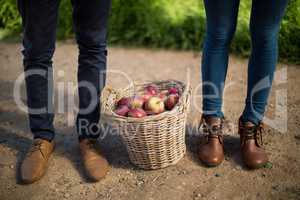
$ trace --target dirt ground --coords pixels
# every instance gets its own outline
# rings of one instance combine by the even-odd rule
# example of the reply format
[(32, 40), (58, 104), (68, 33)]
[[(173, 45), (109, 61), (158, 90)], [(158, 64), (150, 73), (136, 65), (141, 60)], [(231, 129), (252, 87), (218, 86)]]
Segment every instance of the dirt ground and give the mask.
[[(178, 164), (161, 170), (149, 171), (142, 170), (130, 164), (125, 148), (118, 136), (114, 135), (109, 135), (100, 141), (112, 167), (107, 177), (98, 183), (90, 183), (86, 180), (79, 156), (77, 137), (73, 127), (75, 112), (73, 108), (57, 113), (55, 120), (57, 146), (50, 163), (48, 171), (44, 178), (38, 182), (31, 185), (25, 185), (19, 184), (17, 173), (19, 164), (31, 142), (32, 136), (29, 130), (27, 115), (17, 107), (13, 97), (14, 81), (22, 72), (20, 45), (16, 43), (0, 43), (0, 64), (1, 68), (0, 79), (0, 200), (19, 199), (37, 200), (44, 199), (153, 199), (232, 199), (300, 199), (300, 103), (300, 66), (283, 64), (279, 64), (277, 68), (279, 72), (275, 80), (267, 112), (268, 119), (274, 123), (272, 128), (268, 127), (264, 136), (264, 142), (272, 163), (266, 168), (252, 171), (245, 168), (241, 161), (239, 151), (239, 140), (236, 131), (236, 123), (244, 105), (244, 98), (246, 91), (246, 82), (247, 60), (232, 56), (230, 60), (227, 83), (231, 85), (225, 90), (224, 107), (226, 116), (233, 126), (233, 131), (225, 139), (226, 160), (217, 168), (206, 168), (197, 160), (196, 153), (200, 138), (195, 129), (199, 120), (201, 104), (199, 93), (199, 87), (200, 73), (199, 68), (200, 56), (192, 52), (180, 52), (157, 50), (135, 49), (128, 49), (113, 47), (109, 49), (109, 74), (106, 82), (114, 87), (123, 87), (127, 84), (126, 79), (119, 74), (113, 72), (122, 71), (135, 81), (167, 79), (189, 80), (194, 90), (187, 128), (187, 154)], [(58, 106), (57, 95), (61, 90), (58, 84), (70, 82), (76, 85), (77, 59), (77, 46), (71, 42), (58, 43), (54, 59), (55, 91), (55, 101)], [(63, 105), (59, 108), (67, 108), (66, 103), (71, 94), (65, 89)], [(275, 113), (280, 107), (283, 112)], [(283, 129), (287, 122), (287, 132)]]

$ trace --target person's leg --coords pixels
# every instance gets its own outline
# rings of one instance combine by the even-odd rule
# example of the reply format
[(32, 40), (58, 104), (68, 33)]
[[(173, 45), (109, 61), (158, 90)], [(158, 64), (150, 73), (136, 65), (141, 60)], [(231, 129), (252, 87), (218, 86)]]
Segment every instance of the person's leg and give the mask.
[(204, 0), (206, 15), (206, 33), (203, 50), (202, 61), (202, 76), (203, 110), (203, 114), (207, 116), (223, 117), (222, 108), (222, 99), (223, 91), (227, 70), (228, 62), (229, 46), (235, 31), (237, 20), (239, 0), (226, 1), (218, 0)]
[(200, 160), (205, 164), (209, 166), (215, 166), (221, 164), (224, 159), (223, 140), (223, 127), (222, 98), (227, 70), (229, 49), (230, 43), (235, 31), (237, 20), (239, 0), (226, 1), (218, 0), (204, 0), (206, 13), (206, 35), (203, 48), (202, 67), (202, 75), (203, 109), (203, 115), (202, 124), (204, 132), (207, 133), (207, 138), (206, 143), (200, 146), (198, 154)]
[(40, 0), (18, 0), (18, 7), (22, 17), (23, 27), (23, 61), (26, 79), (25, 77), (27, 96), (27, 100), (30, 126), (31, 130), (34, 135), (34, 138), (39, 138), (51, 141), (54, 136), (53, 119), (52, 84), (52, 58), (55, 47), (55, 40), (59, 0), (48, 1)]
[(248, 83), (246, 105), (243, 113), (239, 121), (239, 128), (241, 153), (244, 163), (250, 168), (259, 168), (265, 165), (268, 161), (268, 157), (264, 149), (261, 148), (262, 132), (263, 127), (261, 122), (263, 117), (272, 82), (277, 60), (278, 48), (277, 44), (280, 22), (287, 4), (287, 0), (280, 0), (276, 1), (266, 0), (265, 1), (253, 0), (250, 23), (250, 28), (252, 44), (252, 50), (249, 62), (248, 71)]
[(76, 125), (79, 136), (79, 144), (82, 160), (88, 177), (93, 181), (98, 181), (106, 175), (109, 170), (109, 165), (104, 155), (97, 151), (96, 142), (95, 138), (99, 137), (98, 123), (100, 115), (100, 105), (99, 99), (100, 93), (105, 83), (106, 58), (107, 54), (106, 46), (107, 24), (111, 0), (90, 0), (88, 3), (83, 0), (73, 0), (73, 14), (76, 37), (79, 48), (79, 56), (78, 60), (79, 64), (78, 70), (79, 98), (79, 113), (78, 113)]
[(88, 3), (83, 0), (73, 0), (73, 15), (76, 37), (79, 48), (79, 56), (78, 60), (79, 64), (78, 70), (79, 96), (79, 111), (76, 124), (78, 133), (80, 139), (90, 137), (96, 138), (99, 134), (98, 130), (90, 130), (98, 123), (100, 114), (99, 95), (105, 83), (106, 57), (107, 55), (106, 45), (107, 27), (110, 5), (111, 4), (110, 0), (93, 0)]
[(262, 120), (267, 102), (272, 83), (274, 73), (277, 61), (278, 49), (278, 34), (281, 20), (288, 0), (280, 0), (276, 1), (268, 0), (263, 1), (253, 0), (250, 24), (250, 28), (252, 44), (252, 50), (249, 62), (248, 71), (248, 84), (246, 104), (242, 117), (243, 122), (249, 121), (257, 125)]
[(24, 31), (23, 32), (23, 61), (26, 79), (27, 99), (30, 127), (35, 139), (31, 147), (23, 161), (20, 168), (20, 174), (21, 180), (25, 183), (32, 183), (40, 179), (45, 174), (47, 167), (49, 158), (54, 149), (54, 133), (53, 122), (52, 87), (52, 58), (55, 46), (55, 37), (59, 0), (46, 1), (44, 0), (18, 0), (18, 6), (22, 19)]

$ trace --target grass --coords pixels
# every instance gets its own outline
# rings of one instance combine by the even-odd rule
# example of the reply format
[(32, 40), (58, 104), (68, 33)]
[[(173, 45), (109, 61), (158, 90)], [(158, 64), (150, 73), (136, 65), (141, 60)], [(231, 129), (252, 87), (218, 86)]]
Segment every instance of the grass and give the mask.
[[(112, 6), (109, 27), (109, 44), (116, 45), (174, 49), (186, 50), (187, 49), (197, 51), (201, 50), (205, 31), (205, 13), (202, 1), (194, 0), (112, 0)], [(300, 14), (300, 0), (290, 0), (285, 17), (282, 22), (279, 38), (279, 54), (281, 61), (286, 61), (300, 64)], [(248, 26), (251, 7), (251, 1), (241, 0), (238, 21), (238, 26), (231, 47), (231, 52), (241, 56), (248, 56), (251, 49), (250, 42), (250, 38)], [(2, 0), (0, 7), (0, 41), (7, 37), (14, 36), (21, 32), (21, 20), (18, 14), (15, 0)], [(59, 39), (63, 39), (73, 37), (72, 20), (72, 8), (69, 0), (62, 0), (60, 7), (57, 35)]]

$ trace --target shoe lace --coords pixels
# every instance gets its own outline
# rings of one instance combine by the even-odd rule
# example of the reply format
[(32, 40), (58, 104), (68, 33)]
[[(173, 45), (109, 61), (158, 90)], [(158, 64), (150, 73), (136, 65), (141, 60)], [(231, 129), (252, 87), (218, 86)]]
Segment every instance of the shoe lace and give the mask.
[(28, 155), (30, 155), (35, 152), (37, 151), (41, 151), (40, 152), (44, 158), (44, 155), (42, 149), (42, 143), (43, 145), (42, 141), (35, 141), (30, 149), (28, 153)]
[(200, 121), (198, 129), (204, 133), (206, 134), (207, 141), (208, 139), (209, 138), (218, 138), (222, 144), (223, 132), (224, 123), (225, 117), (221, 118), (221, 123), (216, 125), (208, 125), (210, 124), (206, 123), (205, 118), (206, 117), (202, 116)]
[(263, 135), (265, 132), (264, 128), (264, 124), (262, 122), (257, 125), (250, 127), (241, 127), (241, 135), (243, 139), (242, 140), (242, 144), (244, 144), (246, 140), (253, 139), (254, 139), (257, 146), (259, 147), (263, 146)]
[(96, 152), (97, 154), (97, 148), (96, 141), (90, 140), (87, 142), (87, 145), (90, 151)]

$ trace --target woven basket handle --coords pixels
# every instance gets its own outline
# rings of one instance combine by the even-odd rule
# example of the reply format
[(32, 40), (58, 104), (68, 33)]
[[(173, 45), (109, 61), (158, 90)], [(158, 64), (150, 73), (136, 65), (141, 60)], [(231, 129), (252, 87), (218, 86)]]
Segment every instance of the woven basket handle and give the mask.
[(185, 89), (182, 95), (182, 97), (185, 97), (181, 100), (183, 100), (181, 103), (183, 104), (183, 108), (182, 106), (183, 111), (186, 111), (188, 109), (189, 105), (189, 103), (191, 95), (191, 87), (190, 89), (189, 85), (186, 85)]
[(110, 105), (109, 104), (108, 105), (109, 99), (111, 96), (113, 94), (118, 97), (119, 96), (119, 92), (112, 87), (108, 85), (104, 87), (101, 93), (101, 109), (104, 113), (108, 114), (112, 114), (111, 113)]
[(191, 95), (192, 93), (192, 89), (189, 87), (187, 88), (188, 92), (187, 90), (187, 95), (185, 100), (186, 100), (184, 107), (185, 111), (186, 110), (189, 108)]

